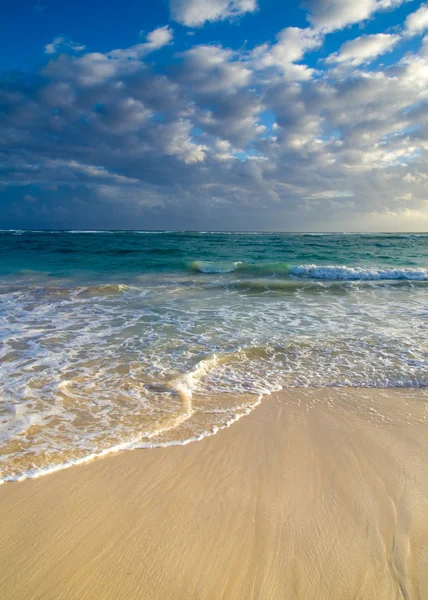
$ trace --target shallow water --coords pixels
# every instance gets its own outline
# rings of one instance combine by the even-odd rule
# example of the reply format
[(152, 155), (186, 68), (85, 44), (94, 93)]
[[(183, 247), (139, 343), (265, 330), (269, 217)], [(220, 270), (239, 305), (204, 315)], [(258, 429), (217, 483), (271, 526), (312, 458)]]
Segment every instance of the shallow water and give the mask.
[(46, 232), (0, 231), (0, 390), (0, 465), (2, 481), (29, 477), (122, 448), (184, 443), (210, 434), (248, 413), (267, 393), (286, 387), (352, 386), (373, 387), (428, 386), (427, 320), (428, 316), (428, 234), (357, 235), (134, 232)]

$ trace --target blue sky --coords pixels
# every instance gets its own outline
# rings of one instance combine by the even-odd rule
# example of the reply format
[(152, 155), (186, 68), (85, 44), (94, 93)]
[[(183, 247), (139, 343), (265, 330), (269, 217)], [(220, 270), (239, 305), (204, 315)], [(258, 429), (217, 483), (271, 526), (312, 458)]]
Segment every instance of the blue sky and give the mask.
[(2, 0), (0, 10), (0, 227), (241, 229), (326, 230), (428, 230), (428, 4), (414, 0), (306, 0), (291, 2), (272, 0), (168, 0), (155, 3), (129, 1), (60, 3), (52, 0), (26, 1)]

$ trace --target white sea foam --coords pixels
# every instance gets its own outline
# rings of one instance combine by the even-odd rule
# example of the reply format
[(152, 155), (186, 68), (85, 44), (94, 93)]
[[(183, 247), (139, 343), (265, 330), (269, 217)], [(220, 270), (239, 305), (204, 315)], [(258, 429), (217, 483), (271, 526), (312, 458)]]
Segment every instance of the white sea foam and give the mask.
[(290, 274), (297, 276), (305, 276), (317, 279), (346, 280), (395, 280), (399, 279), (404, 280), (408, 280), (423, 281), (428, 280), (428, 269), (420, 268), (384, 268), (362, 267), (352, 267), (336, 265), (321, 266), (310, 264), (290, 267)]
[[(75, 234), (112, 234), (117, 233), (116, 231), (104, 230), (65, 230), (64, 233)], [(61, 233), (60, 231), (58, 232), (53, 232), (56, 233)]]
[[(37, 478), (75, 466), (85, 464), (99, 458), (126, 450), (156, 448), (186, 445), (216, 434), (220, 430), (229, 427), (244, 416), (249, 414), (262, 401), (264, 394), (257, 395), (252, 402), (245, 405), (236, 406), (232, 416), (219, 426), (214, 425), (208, 430), (204, 430), (197, 434), (183, 439), (163, 441), (155, 440), (160, 436), (181, 426), (187, 419), (191, 418), (193, 412), (192, 403), (192, 397), (193, 391), (202, 377), (218, 364), (218, 357), (214, 355), (199, 362), (194, 369), (170, 382), (169, 386), (179, 394), (183, 403), (183, 412), (170, 421), (168, 425), (157, 428), (148, 434), (144, 434), (144, 440), (138, 437), (116, 444), (97, 452), (91, 452), (84, 456), (57, 464), (53, 464), (46, 467), (36, 467), (17, 473), (0, 477), (0, 485), (9, 482), (17, 482)], [(25, 424), (29, 426), (43, 422), (41, 417)], [(219, 409), (215, 414), (225, 413), (230, 414), (231, 410), (225, 411)], [(68, 382), (64, 382), (60, 387), (66, 388)]]
[[(214, 433), (247, 413), (264, 395), (283, 387), (357, 386), (361, 387), (428, 386), (428, 358), (426, 344), (426, 284), (370, 284), (344, 280), (321, 281), (307, 274), (292, 275), (285, 273), (286, 263), (277, 263), (274, 269), (284, 269), (284, 276), (261, 277), (259, 271), (241, 269), (244, 276), (227, 275), (171, 274), (151, 282), (151, 276), (134, 280), (134, 285), (124, 288), (119, 284), (77, 286), (71, 289), (53, 287), (48, 277), (44, 285), (3, 289), (0, 295), (0, 330), (2, 360), (0, 364), (0, 417), (5, 435), (0, 442), (0, 463), (4, 482), (38, 476), (123, 449), (188, 443)], [(249, 293), (257, 289), (257, 285), (264, 293)], [(305, 291), (313, 286), (316, 295)]]
[(218, 262), (198, 261), (194, 261), (191, 266), (194, 270), (207, 274), (221, 274), (230, 273), (234, 271), (238, 268), (241, 263), (239, 262)]
[(191, 265), (191, 269), (207, 274), (225, 274), (237, 271), (264, 275), (291, 275), (295, 277), (300, 277), (324, 280), (365, 281), (392, 280), (428, 281), (428, 269), (422, 268), (399, 267), (395, 268), (383, 267), (371, 267), (336, 265), (326, 265), (306, 264), (293, 266), (284, 262), (270, 263), (244, 263), (239, 261), (231, 262), (220, 262), (194, 261)]
[[(214, 426), (209, 430), (204, 431), (197, 435), (181, 440), (174, 440), (162, 442), (142, 442), (138, 440), (126, 442), (107, 448), (99, 452), (95, 452), (74, 460), (69, 460), (63, 463), (51, 465), (47, 467), (35, 468), (30, 469), (11, 476), (0, 477), (0, 485), (8, 483), (25, 481), (27, 479), (34, 479), (70, 468), (74, 466), (86, 464), (96, 459), (120, 452), (130, 450), (145, 449), (164, 448), (178, 446), (185, 446), (191, 443), (200, 441), (207, 437), (217, 434), (221, 429), (228, 428), (245, 416), (246, 416), (260, 404), (264, 396), (260, 395), (253, 404), (236, 413), (228, 420), (223, 423), (220, 427)], [(155, 434), (163, 433), (163, 431), (159, 431)]]

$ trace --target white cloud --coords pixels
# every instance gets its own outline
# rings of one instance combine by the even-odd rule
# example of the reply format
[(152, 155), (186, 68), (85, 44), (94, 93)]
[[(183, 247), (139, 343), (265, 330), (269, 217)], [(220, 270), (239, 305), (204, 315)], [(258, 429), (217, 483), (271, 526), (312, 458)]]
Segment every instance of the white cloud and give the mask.
[(78, 81), (80, 85), (89, 86), (97, 85), (120, 74), (123, 76), (143, 69), (144, 65), (141, 61), (146, 55), (171, 43), (174, 34), (170, 27), (165, 26), (156, 29), (146, 35), (146, 42), (126, 48), (112, 50), (106, 53), (93, 52), (84, 54), (79, 57), (71, 57), (67, 55), (61, 55), (55, 60), (51, 60), (45, 69), (45, 73), (56, 78), (73, 80)]
[[(347, 42), (316, 71), (305, 60), (305, 56), (321, 46), (326, 29), (288, 27), (252, 51), (228, 49), (214, 44), (196, 45), (174, 57), (170, 64), (151, 65), (144, 57), (171, 42), (173, 33), (167, 26), (149, 33), (141, 44), (109, 52), (90, 52), (77, 57), (68, 52), (50, 58), (48, 65), (25, 87), (20, 80), (0, 80), (0, 97), (5, 123), (0, 132), (1, 157), (0, 188), (22, 187), (17, 201), (24, 212), (45, 204), (48, 185), (61, 189), (61, 202), (73, 212), (76, 200), (83, 202), (94, 219), (101, 201), (111, 203), (121, 226), (134, 226), (140, 217), (151, 226), (188, 228), (223, 227), (225, 222), (238, 228), (283, 227), (347, 227), (351, 224), (374, 227), (369, 213), (376, 211), (376, 226), (382, 229), (392, 213), (397, 214), (404, 208), (421, 229), (415, 215), (426, 213), (428, 169), (428, 37), (417, 51), (409, 51), (393, 65), (364, 68), (373, 59), (395, 46), (400, 37), (386, 33), (362, 36)], [(37, 202), (33, 204), (24, 186), (32, 184)], [(390, 8), (391, 2), (375, 2), (377, 8)]]
[(217, 46), (200, 45), (192, 48), (182, 54), (184, 61), (183, 68), (181, 72), (183, 80), (187, 83), (191, 83), (198, 92), (207, 94), (215, 92), (219, 90), (226, 90), (230, 91), (248, 85), (252, 74), (251, 71), (245, 63), (238, 60), (236, 55), (233, 51)]
[(257, 11), (257, 0), (170, 0), (170, 7), (172, 18), (180, 23), (189, 27), (199, 27), (203, 25), (207, 22), (213, 22), (243, 15), (247, 13), (251, 13)]
[(303, 0), (301, 6), (309, 11), (308, 21), (317, 29), (326, 32), (341, 29), (347, 26), (367, 19), (378, 10), (395, 8), (407, 0)]
[(352, 191), (346, 190), (322, 190), (324, 191), (315, 192), (308, 196), (308, 199), (331, 199), (338, 198), (353, 197), (354, 195)]
[(87, 53), (78, 58), (72, 57), (65, 55), (61, 55), (55, 60), (51, 60), (44, 70), (44, 74), (58, 81), (62, 80), (75, 82), (79, 85), (88, 86), (96, 85), (105, 81), (115, 76), (120, 69), (125, 73), (135, 69), (136, 64), (128, 64), (123, 68), (122, 62), (118, 60), (114, 60), (102, 53), (95, 52), (91, 53)]
[(343, 44), (338, 52), (330, 55), (325, 62), (328, 64), (334, 63), (355, 66), (363, 64), (367, 64), (373, 61), (376, 57), (391, 51), (401, 38), (396, 34), (381, 34), (366, 35), (347, 42)]
[(234, 145), (239, 146), (256, 137), (259, 131), (258, 124), (258, 115), (261, 109), (260, 97), (250, 88), (253, 78), (252, 65), (236, 52), (217, 46), (197, 46), (186, 52), (182, 53), (183, 62), (178, 70), (179, 81), (181, 88), (191, 90), (194, 103), (191, 107), (192, 115), (196, 126), (204, 130), (207, 134), (230, 141)]
[(406, 89), (413, 94), (413, 102), (415, 103), (420, 100), (428, 98), (428, 36), (425, 36), (421, 47), (418, 53), (414, 54), (412, 53), (408, 54), (402, 58), (399, 64), (406, 66), (401, 80)]
[(128, 184), (137, 183), (138, 180), (130, 178), (108, 171), (105, 167), (101, 166), (87, 164), (83, 164), (75, 160), (68, 160), (54, 159), (45, 161), (44, 166), (45, 168), (54, 169), (58, 169), (65, 168), (70, 170), (70, 172), (76, 173), (90, 179), (95, 179), (110, 180), (119, 184)]
[(172, 29), (168, 26), (164, 26), (155, 29), (147, 35), (146, 49), (149, 51), (152, 51), (160, 48), (170, 43), (173, 38), (173, 34)]
[(303, 59), (304, 55), (309, 51), (314, 50), (320, 47), (323, 37), (310, 28), (306, 28), (288, 27), (279, 32), (276, 37), (277, 41), (274, 45), (264, 44), (255, 48), (251, 55), (255, 65), (259, 69), (271, 67), (276, 67), (281, 70), (289, 78), (297, 81), (308, 79), (312, 76), (313, 70), (302, 64), (295, 64)]
[(169, 155), (175, 156), (187, 164), (204, 162), (208, 148), (204, 145), (194, 143), (190, 134), (192, 123), (183, 119), (174, 122), (166, 124), (162, 124), (159, 128), (158, 132), (159, 140), (161, 141), (164, 152)]
[(418, 10), (408, 15), (405, 21), (405, 34), (409, 36), (418, 35), (424, 32), (428, 27), (428, 4), (422, 4)]
[(62, 50), (69, 50), (78, 52), (85, 50), (85, 46), (74, 42), (70, 40), (63, 36), (58, 36), (50, 43), (45, 45), (44, 49), (45, 53), (49, 55), (54, 54)]
[(111, 51), (106, 55), (112, 58), (138, 59), (171, 43), (173, 36), (173, 30), (168, 26), (164, 26), (158, 28), (147, 34), (146, 39), (147, 41), (143, 43), (135, 45), (125, 49), (118, 49)]

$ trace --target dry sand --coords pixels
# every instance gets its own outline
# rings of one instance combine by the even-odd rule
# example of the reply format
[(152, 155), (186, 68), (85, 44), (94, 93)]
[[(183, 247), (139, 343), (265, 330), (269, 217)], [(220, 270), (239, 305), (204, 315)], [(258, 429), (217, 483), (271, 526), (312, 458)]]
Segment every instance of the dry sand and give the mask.
[(428, 599), (428, 397), (417, 391), (322, 390), (310, 392), (289, 391), (269, 397), (252, 414), (214, 436), (189, 446), (126, 452), (31, 481), (0, 486), (0, 598), (5, 599), (149, 599), (170, 600), (211, 599), (274, 600)]

